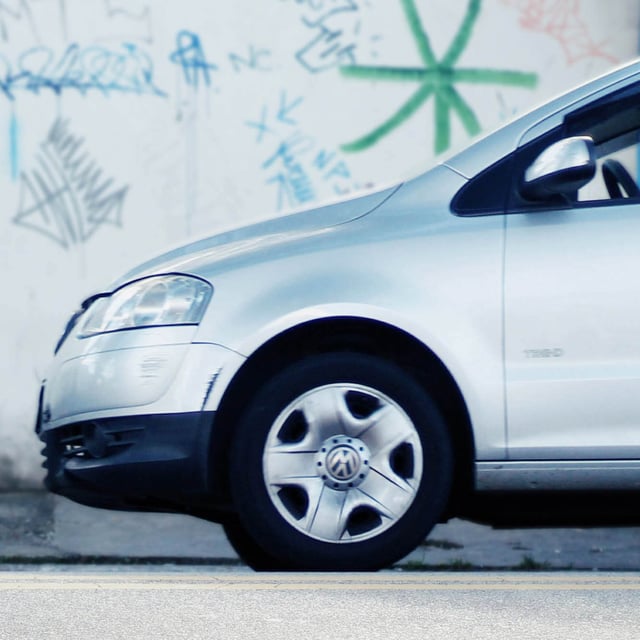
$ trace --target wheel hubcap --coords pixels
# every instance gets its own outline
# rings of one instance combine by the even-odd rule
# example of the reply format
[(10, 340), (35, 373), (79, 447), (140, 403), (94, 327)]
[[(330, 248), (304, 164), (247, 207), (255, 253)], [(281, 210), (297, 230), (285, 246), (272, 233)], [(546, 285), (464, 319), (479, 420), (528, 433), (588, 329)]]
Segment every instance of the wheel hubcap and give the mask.
[(324, 541), (343, 544), (372, 538), (387, 530), (402, 517), (413, 503), (422, 478), (422, 445), (415, 427), (406, 412), (394, 401), (377, 389), (358, 384), (338, 383), (315, 388), (296, 399), (280, 413), (269, 431), (263, 456), (263, 476), (271, 501), (281, 516), (295, 529), (307, 536)]
[(369, 470), (369, 461), (370, 453), (364, 442), (359, 439), (340, 435), (328, 439), (322, 445), (316, 456), (316, 471), (327, 487), (338, 490), (344, 490), (359, 486), (367, 477)]

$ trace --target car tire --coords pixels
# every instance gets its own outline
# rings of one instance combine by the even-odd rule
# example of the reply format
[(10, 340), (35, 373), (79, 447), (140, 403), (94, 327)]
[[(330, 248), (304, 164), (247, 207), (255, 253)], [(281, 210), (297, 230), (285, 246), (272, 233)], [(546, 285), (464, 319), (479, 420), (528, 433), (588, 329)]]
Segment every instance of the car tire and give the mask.
[(222, 523), (223, 529), (230, 544), (239, 557), (247, 566), (256, 571), (283, 571), (287, 568), (282, 561), (267, 554), (251, 536), (238, 519), (234, 517), (230, 517)]
[(233, 503), (242, 532), (250, 532), (251, 549), (236, 548), (250, 566), (261, 568), (255, 554), (262, 555), (269, 569), (287, 570), (364, 571), (380, 569), (405, 556), (424, 539), (444, 511), (452, 484), (452, 453), (449, 433), (435, 401), (415, 378), (396, 364), (373, 356), (348, 352), (315, 355), (288, 366), (263, 385), (251, 399), (240, 420), (230, 453), (230, 483)]

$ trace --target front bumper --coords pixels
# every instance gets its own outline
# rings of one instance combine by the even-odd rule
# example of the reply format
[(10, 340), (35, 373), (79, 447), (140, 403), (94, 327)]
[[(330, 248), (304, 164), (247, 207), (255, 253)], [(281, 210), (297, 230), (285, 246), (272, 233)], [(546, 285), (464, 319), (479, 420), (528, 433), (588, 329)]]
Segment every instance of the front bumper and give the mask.
[(203, 514), (214, 519), (214, 514), (221, 505), (216, 506), (209, 476), (209, 442), (214, 420), (214, 412), (195, 412), (190, 413), (109, 418), (75, 423), (39, 432), (44, 445), (46, 475), (45, 484), (49, 490), (86, 505), (107, 508), (134, 510), (172, 511)]
[(220, 345), (192, 342), (194, 334), (192, 328), (169, 327), (165, 328), (125, 332), (84, 340), (68, 340), (51, 364), (44, 385), (42, 426), (43, 430), (94, 418), (185, 413), (216, 409), (208, 404), (215, 382), (217, 392), (224, 379), (229, 380), (245, 360), (242, 356)]
[(68, 339), (53, 361), (41, 391), (36, 430), (45, 447), (46, 487), (52, 491), (84, 504), (99, 507), (138, 510), (165, 510), (191, 513), (214, 520), (221, 501), (212, 485), (211, 441), (217, 404), (227, 383), (244, 361), (243, 357), (219, 345), (192, 342), (192, 328), (169, 327), (119, 333), (87, 340)]

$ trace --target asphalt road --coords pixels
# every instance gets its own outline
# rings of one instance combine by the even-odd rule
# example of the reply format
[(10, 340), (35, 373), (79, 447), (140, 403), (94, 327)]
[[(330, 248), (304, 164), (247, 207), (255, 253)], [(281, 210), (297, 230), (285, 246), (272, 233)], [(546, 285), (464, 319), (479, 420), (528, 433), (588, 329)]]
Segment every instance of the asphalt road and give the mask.
[(310, 640), (413, 639), (536, 639), (544, 638), (616, 640), (638, 639), (640, 574), (548, 573), (539, 574), (507, 573), (441, 574), (389, 572), (374, 574), (255, 574), (247, 571), (148, 573), (121, 570), (111, 573), (84, 571), (80, 573), (42, 572), (0, 572), (0, 639), (65, 638), (70, 640), (92, 638), (185, 638)]

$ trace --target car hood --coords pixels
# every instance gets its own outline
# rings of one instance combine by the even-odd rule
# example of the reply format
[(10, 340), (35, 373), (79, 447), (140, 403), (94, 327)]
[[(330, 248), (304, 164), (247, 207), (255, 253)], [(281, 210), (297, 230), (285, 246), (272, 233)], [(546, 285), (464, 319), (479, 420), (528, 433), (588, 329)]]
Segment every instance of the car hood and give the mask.
[(401, 185), (395, 185), (384, 190), (321, 207), (294, 213), (247, 226), (232, 229), (228, 231), (192, 242), (169, 251), (139, 265), (114, 282), (111, 288), (116, 288), (129, 281), (157, 273), (182, 272), (192, 272), (205, 262), (209, 263), (257, 249), (271, 246), (315, 234), (364, 216), (378, 207), (390, 197)]

